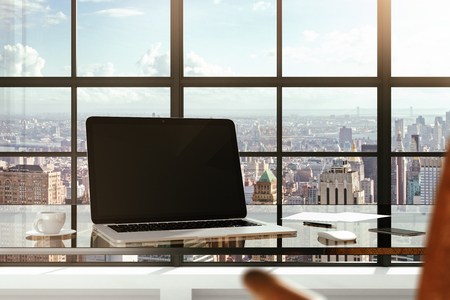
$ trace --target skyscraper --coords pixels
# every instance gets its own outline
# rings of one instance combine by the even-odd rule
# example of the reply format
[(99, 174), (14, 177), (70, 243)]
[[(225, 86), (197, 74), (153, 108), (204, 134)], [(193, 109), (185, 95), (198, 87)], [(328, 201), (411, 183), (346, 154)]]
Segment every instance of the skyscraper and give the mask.
[(421, 125), (425, 126), (425, 119), (421, 116), (420, 116), (416, 118), (416, 124), (423, 124)]
[(32, 205), (63, 204), (64, 198), (64, 188), (61, 184), (61, 176), (60, 172), (56, 172), (36, 165), (17, 165), (0, 171), (0, 204), (7, 205), (13, 204)]
[(254, 187), (254, 193), (252, 197), (253, 204), (277, 204), (277, 179), (273, 173), (268, 168), (260, 178)]
[(317, 203), (318, 199), (318, 195), (319, 187), (318, 183), (316, 179), (314, 179), (308, 184), (307, 191), (307, 196), (305, 205), (306, 204), (319, 204)]
[[(396, 204), (401, 205), (406, 204), (405, 198), (406, 196), (406, 176), (405, 157), (392, 157), (391, 160), (391, 204)], [(404, 152), (401, 131), (399, 130), (397, 134), (395, 152)]]
[(320, 187), (321, 203), (322, 205), (333, 204), (342, 204), (346, 205), (359, 204), (364, 204), (364, 191), (360, 191), (360, 181), (358, 172), (352, 171), (351, 172), (350, 165), (346, 159), (333, 159), (333, 165), (330, 171), (325, 172), (320, 175)]
[(420, 183), (421, 185), (420, 176), (420, 161), (418, 157), (414, 157), (412, 161), (409, 169), (406, 173), (407, 182), (406, 189), (406, 204), (421, 204), (421, 192)]
[(262, 176), (262, 175), (266, 169), (270, 168), (269, 167), (268, 163), (264, 160), (260, 160), (256, 159), (253, 158), (252, 160), (248, 162), (247, 167), (247, 171), (256, 175), (254, 176)]
[(344, 125), (341, 129), (340, 127), (339, 136), (339, 143), (341, 148), (344, 148), (346, 142), (352, 143), (352, 129), (345, 126)]
[(433, 130), (433, 146), (437, 149), (439, 150), (446, 146), (444, 145), (442, 145), (442, 138), (443, 128), (442, 126), (443, 122), (442, 117), (436, 117), (435, 120), (435, 124)]
[[(348, 160), (349, 165), (350, 163), (351, 171), (355, 171), (358, 172), (359, 176), (359, 181), (364, 180), (365, 176), (364, 167), (364, 165), (360, 158), (361, 157), (349, 157)], [(351, 152), (357, 152), (356, 149), (356, 145), (357, 144), (353, 143)]]
[(374, 202), (374, 182), (372, 179), (366, 178), (360, 181), (360, 189), (364, 191), (364, 203), (367, 204), (373, 204)]
[(421, 157), (420, 160), (420, 186), (421, 204), (427, 204), (425, 205), (435, 204), (436, 194), (436, 190), (440, 179), (443, 162), (444, 158), (440, 157)]
[[(374, 201), (376, 204), (377, 200), (377, 182), (378, 184), (377, 177), (377, 158), (375, 157), (362, 157), (362, 160), (364, 164), (364, 167), (365, 177), (373, 180), (374, 182)], [(361, 149), (363, 153), (364, 152), (376, 152), (377, 150), (377, 145), (362, 145)]]
[(410, 148), (410, 152), (420, 152), (419, 135), (417, 134), (413, 135), (411, 135), (411, 141)]
[(398, 133), (400, 130), (402, 140), (403, 138), (405, 133), (404, 130), (405, 128), (404, 123), (404, 119), (395, 119), (394, 131), (393, 140), (393, 144), (396, 145), (397, 135), (398, 137)]

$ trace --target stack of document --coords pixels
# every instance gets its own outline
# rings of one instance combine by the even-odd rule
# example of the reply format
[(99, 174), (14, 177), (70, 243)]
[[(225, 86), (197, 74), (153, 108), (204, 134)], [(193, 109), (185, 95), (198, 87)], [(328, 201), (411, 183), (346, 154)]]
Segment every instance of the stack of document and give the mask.
[(330, 222), (356, 222), (387, 217), (391, 217), (388, 215), (382, 215), (362, 213), (345, 212), (339, 213), (329, 213), (307, 212), (303, 212), (287, 217), (281, 219), (288, 220), (298, 220), (307, 221)]

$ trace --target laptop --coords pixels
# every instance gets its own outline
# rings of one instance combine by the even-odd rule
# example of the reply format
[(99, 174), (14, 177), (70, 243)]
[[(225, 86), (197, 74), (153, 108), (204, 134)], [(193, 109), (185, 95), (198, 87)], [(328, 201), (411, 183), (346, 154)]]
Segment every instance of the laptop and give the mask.
[(86, 122), (90, 193), (91, 217), (94, 224), (94, 231), (112, 243), (125, 243), (247, 236), (270, 235), (296, 235), (296, 230), (253, 219), (246, 218), (247, 212), (234, 122), (224, 119), (152, 118), (111, 117), (89, 117)]

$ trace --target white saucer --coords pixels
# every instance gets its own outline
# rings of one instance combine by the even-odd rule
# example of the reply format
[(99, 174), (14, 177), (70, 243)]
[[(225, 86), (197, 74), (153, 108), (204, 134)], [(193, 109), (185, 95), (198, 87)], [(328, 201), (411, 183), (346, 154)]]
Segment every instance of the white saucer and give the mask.
[(28, 231), (25, 233), (28, 235), (35, 236), (39, 236), (43, 237), (48, 236), (59, 236), (71, 234), (76, 232), (76, 230), (68, 229), (60, 229), (62, 230), (58, 233), (54, 234), (47, 234), (38, 232), (34, 230)]

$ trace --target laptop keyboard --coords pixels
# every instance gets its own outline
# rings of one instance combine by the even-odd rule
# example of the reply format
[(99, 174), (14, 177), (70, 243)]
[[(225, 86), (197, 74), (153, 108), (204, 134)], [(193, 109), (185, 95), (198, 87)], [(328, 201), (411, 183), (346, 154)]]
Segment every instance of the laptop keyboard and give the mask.
[(183, 222), (179, 222), (147, 223), (116, 225), (109, 225), (107, 226), (119, 233), (129, 232), (152, 231), (177, 230), (192, 229), (213, 228), (236, 227), (259, 226), (263, 226), (260, 224), (243, 220), (221, 220), (217, 221), (199, 221)]

